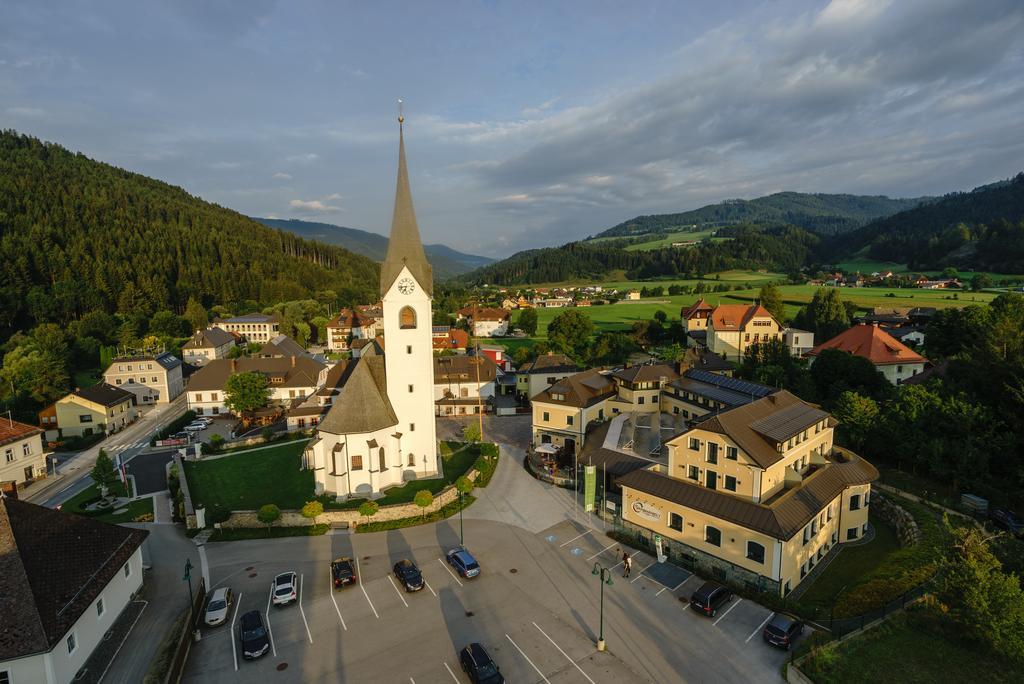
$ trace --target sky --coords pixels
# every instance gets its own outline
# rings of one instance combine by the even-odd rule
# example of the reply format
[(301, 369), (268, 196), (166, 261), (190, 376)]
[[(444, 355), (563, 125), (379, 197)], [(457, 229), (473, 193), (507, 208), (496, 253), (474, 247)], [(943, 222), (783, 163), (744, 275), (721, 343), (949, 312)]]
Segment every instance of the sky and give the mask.
[(494, 257), (592, 235), (636, 215), (681, 211), (732, 198), (751, 198), (780, 191), (837, 192), (908, 197), (967, 189), (1024, 172), (1024, 4), (1018, 0), (805, 0), (501, 2), (274, 2), (270, 0), (80, 1), (3, 0), (0, 25), (0, 126), (52, 141), (97, 159), (181, 186), (194, 195), (249, 215), (322, 221), (386, 234), (390, 226), (397, 157), (397, 98), (403, 98), (411, 183), (423, 240)]

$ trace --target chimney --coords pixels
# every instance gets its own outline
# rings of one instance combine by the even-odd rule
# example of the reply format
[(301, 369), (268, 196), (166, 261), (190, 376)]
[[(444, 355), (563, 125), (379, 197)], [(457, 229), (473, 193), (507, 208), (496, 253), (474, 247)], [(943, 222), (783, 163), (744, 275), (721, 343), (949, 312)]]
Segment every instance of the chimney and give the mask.
[(775, 394), (769, 394), (767, 398), (772, 404), (776, 404), (777, 402), (777, 398)]

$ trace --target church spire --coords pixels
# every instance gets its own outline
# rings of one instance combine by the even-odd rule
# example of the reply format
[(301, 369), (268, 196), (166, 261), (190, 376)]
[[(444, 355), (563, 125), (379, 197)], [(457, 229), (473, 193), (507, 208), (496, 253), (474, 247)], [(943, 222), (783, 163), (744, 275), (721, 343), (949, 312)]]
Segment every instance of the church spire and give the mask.
[(427, 260), (420, 237), (409, 184), (404, 143), (404, 118), (399, 99), (399, 118), (400, 132), (398, 173), (393, 218), (387, 252), (381, 267), (380, 289), (382, 297), (388, 292), (404, 267), (407, 267), (420, 286), (431, 296), (433, 291), (432, 268)]

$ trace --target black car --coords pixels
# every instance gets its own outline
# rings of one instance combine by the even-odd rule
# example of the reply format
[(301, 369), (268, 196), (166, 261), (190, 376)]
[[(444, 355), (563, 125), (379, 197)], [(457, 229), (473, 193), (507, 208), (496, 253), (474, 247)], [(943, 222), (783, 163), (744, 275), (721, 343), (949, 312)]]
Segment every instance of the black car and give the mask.
[(242, 654), (244, 659), (254, 659), (263, 656), (270, 648), (269, 637), (261, 613), (257, 610), (253, 610), (242, 615), (239, 624), (239, 639), (241, 643)]
[(1005, 509), (996, 508), (990, 510), (989, 517), (995, 526), (1007, 531), (1016, 536), (1020, 536), (1024, 530), (1024, 522), (1012, 511)]
[(425, 586), (421, 571), (413, 561), (406, 559), (402, 559), (394, 565), (393, 572), (408, 593), (422, 590)]
[(725, 603), (732, 599), (732, 593), (728, 588), (715, 582), (707, 581), (691, 595), (690, 605), (696, 610), (710, 617), (714, 617), (717, 613), (718, 609)]
[(796, 638), (804, 631), (804, 624), (799, 618), (785, 613), (775, 613), (763, 629), (763, 640), (767, 643), (790, 650)]
[(471, 643), (460, 652), (460, 663), (463, 670), (474, 684), (504, 684), (505, 681), (497, 666), (480, 643)]
[(347, 557), (339, 557), (331, 562), (331, 573), (334, 588), (339, 588), (349, 584), (354, 584), (358, 580), (354, 569), (352, 559)]

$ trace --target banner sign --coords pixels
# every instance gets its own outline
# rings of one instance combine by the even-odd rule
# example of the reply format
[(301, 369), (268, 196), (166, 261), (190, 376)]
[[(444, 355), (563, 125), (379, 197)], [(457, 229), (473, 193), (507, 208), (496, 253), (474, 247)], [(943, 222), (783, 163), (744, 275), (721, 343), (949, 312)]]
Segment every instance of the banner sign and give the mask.
[(593, 465), (585, 465), (584, 470), (584, 510), (588, 512), (595, 510), (596, 490), (596, 474), (597, 468)]

